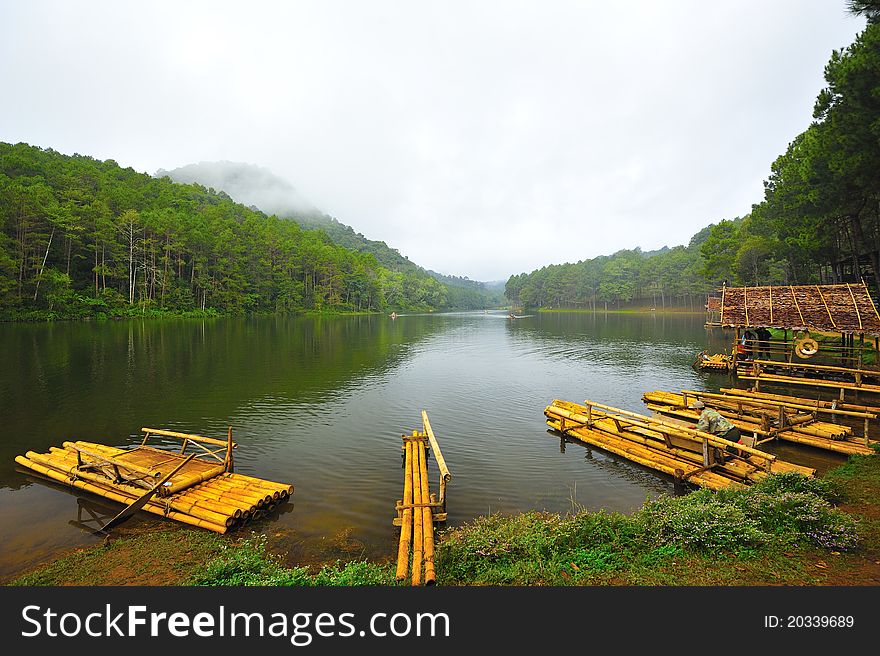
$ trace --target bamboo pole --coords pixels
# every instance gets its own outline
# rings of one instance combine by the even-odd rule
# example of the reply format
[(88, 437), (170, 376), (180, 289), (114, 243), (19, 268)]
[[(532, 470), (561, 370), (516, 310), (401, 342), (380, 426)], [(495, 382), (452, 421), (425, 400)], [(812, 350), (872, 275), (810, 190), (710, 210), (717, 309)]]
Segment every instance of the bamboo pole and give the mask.
[(113, 528), (126, 520), (139, 510), (143, 508), (149, 501), (160, 489), (167, 482), (180, 470), (196, 456), (192, 454), (180, 463), (160, 480), (156, 482), (154, 486), (119, 512), (104, 525), (101, 530), (105, 532)]
[[(409, 554), (412, 538), (413, 525), (412, 516), (412, 507), (405, 507), (402, 512), (401, 532), (399, 542), (396, 578), (400, 581), (406, 579), (409, 563)], [(413, 441), (405, 441), (404, 490), (402, 503), (410, 506), (413, 502), (412, 461), (413, 447)]]
[(211, 480), (217, 485), (223, 485), (249, 491), (256, 495), (264, 496), (268, 495), (277, 500), (285, 495), (289, 496), (289, 491), (292, 486), (280, 484), (265, 485), (261, 485), (254, 481), (245, 479), (246, 480), (239, 479), (237, 475), (232, 475), (222, 474)]
[[(824, 409), (810, 403), (800, 403), (793, 401), (787, 401), (772, 399), (753, 398), (748, 400), (748, 403), (754, 407), (771, 407), (775, 408), (780, 406), (791, 409), (820, 412), (832, 415), (860, 418), (877, 419), (878, 415), (874, 413), (859, 411), (844, 410), (828, 407)], [(683, 390), (682, 394), (722, 401), (729, 401), (733, 400), (731, 394), (719, 394), (687, 390)], [(741, 398), (747, 398), (744, 394)]]
[[(673, 476), (680, 476), (682, 465), (704, 467), (703, 456), (691, 450), (667, 447), (658, 439), (656, 429), (630, 424), (623, 428), (627, 433), (619, 432), (611, 417), (597, 419), (589, 425), (582, 423), (583, 414), (573, 411), (581, 406), (568, 402), (556, 400), (544, 410), (550, 426), (567, 434), (573, 434), (578, 438), (644, 465), (658, 469)], [(816, 474), (814, 469), (778, 460), (775, 456), (760, 451), (764, 464), (761, 470), (750, 461), (746, 463), (738, 459), (715, 465), (714, 470), (720, 473), (701, 472), (694, 476), (695, 481), (701, 485), (717, 490), (727, 484), (731, 475), (737, 480), (749, 479), (752, 483), (766, 475), (766, 471), (796, 471), (808, 476)], [(580, 423), (568, 430), (560, 427), (563, 416)]]
[[(423, 517), (422, 513), (413, 511), (413, 518), (414, 529), (413, 542), (412, 579), (412, 585), (416, 586), (421, 584), (422, 576), (424, 537), (423, 522)], [(413, 504), (417, 506), (422, 503), (421, 482), (420, 470), (418, 464), (417, 450), (413, 455), (411, 464), (413, 496)], [(415, 445), (414, 449), (418, 449)]]
[[(624, 441), (644, 446), (656, 454), (671, 458), (680, 465), (683, 460), (703, 466), (713, 464), (709, 462), (704, 449), (708, 448), (708, 441), (697, 441), (688, 436), (684, 436), (684, 440), (691, 443), (691, 447), (671, 446), (660, 439), (661, 433), (654, 429), (632, 424), (618, 427), (613, 417), (601, 417), (589, 424), (582, 424), (583, 415), (576, 411), (578, 405), (557, 400), (545, 409), (545, 414), (549, 419), (553, 414), (557, 419), (566, 418), (579, 423), (573, 428), (586, 427), (607, 434), (614, 444)], [(774, 455), (762, 452), (764, 457), (755, 459), (755, 463), (762, 462), (761, 469), (768, 471), (796, 471), (808, 476), (814, 475), (816, 470), (778, 460)], [(741, 478), (747, 477), (737, 463), (741, 460), (736, 455), (733, 459), (723, 463), (715, 463), (722, 469)], [(567, 432), (570, 430), (561, 426), (557, 430)], [(682, 439), (682, 435), (675, 435), (677, 439)]]
[(738, 373), (738, 377), (742, 380), (750, 380), (758, 382), (779, 383), (795, 385), (802, 385), (838, 389), (842, 394), (845, 390), (849, 390), (880, 394), (880, 386), (876, 385), (872, 385), (849, 383), (841, 381), (830, 381), (819, 379), (811, 379), (762, 373), (760, 376), (751, 376), (743, 375)]
[(206, 498), (210, 498), (251, 510), (262, 508), (268, 505), (263, 498), (257, 500), (251, 497), (246, 497), (229, 490), (218, 490), (210, 488), (197, 487), (199, 488), (190, 488), (181, 493)]
[(289, 494), (293, 494), (294, 490), (294, 485), (290, 484), (271, 481), (250, 476), (238, 473), (231, 473), (226, 476), (220, 477), (226, 479), (247, 481), (259, 486), (282, 490), (286, 490)]
[[(46, 467), (23, 456), (16, 456), (16, 462), (60, 483), (90, 492), (117, 502), (126, 504), (131, 502), (132, 498), (123, 494), (86, 480), (71, 479), (64, 474), (50, 467)], [(159, 516), (165, 516), (180, 522), (208, 529), (221, 534), (226, 533), (229, 527), (223, 524), (219, 524), (192, 516), (185, 513), (172, 510), (166, 512), (164, 504), (150, 503), (145, 505), (143, 510)]]
[(770, 460), (776, 460), (774, 456), (763, 451), (735, 443), (710, 433), (674, 424), (657, 419), (594, 402), (586, 401), (586, 404), (632, 419), (650, 428), (652, 424), (662, 426), (666, 428), (680, 431), (698, 438), (708, 440), (713, 446), (732, 447), (738, 450)]
[(451, 474), (448, 468), (432, 428), (426, 411), (422, 409), (423, 428), (428, 437), (437, 462), (440, 473), (439, 490), (439, 501), (445, 511), (446, 489), (446, 485), (451, 478)]
[(201, 473), (193, 474), (182, 479), (169, 486), (165, 494), (168, 495), (177, 493), (206, 481), (225, 471), (225, 465), (219, 465), (211, 469)]
[(103, 454), (79, 447), (69, 442), (64, 442), (65, 448), (71, 449), (74, 453), (79, 452), (89, 457), (100, 459), (99, 462), (93, 464), (101, 464), (101, 461), (105, 461), (112, 465), (120, 467), (151, 478), (159, 478), (162, 474), (161, 472), (139, 466), (133, 463), (121, 460), (114, 456), (107, 454)]
[(822, 365), (807, 363), (792, 362), (792, 363), (769, 360), (756, 360), (752, 362), (762, 365), (768, 365), (786, 368), (808, 370), (819, 372), (824, 372), (824, 371), (847, 374), (860, 374), (866, 376), (880, 377), (880, 370), (863, 369), (848, 367), (842, 367), (831, 365)]
[[(647, 447), (642, 446), (623, 440), (613, 441), (603, 434), (587, 429), (584, 425), (563, 431), (583, 441), (647, 467), (657, 470), (673, 477), (680, 478), (682, 462), (673, 458), (657, 454)], [(704, 487), (716, 490), (732, 485), (741, 485), (732, 479), (722, 476), (711, 471), (702, 471), (693, 476), (693, 481)], [(555, 430), (560, 430), (559, 421), (548, 417), (548, 425)]]
[[(840, 432), (836, 433), (820, 430), (811, 426), (798, 427), (798, 429), (765, 429), (757, 422), (751, 422), (738, 418), (728, 416), (728, 419), (744, 432), (762, 435), (770, 438), (801, 443), (837, 452), (851, 454), (869, 454), (874, 452), (861, 442), (856, 442), (850, 434)], [(692, 421), (696, 419), (696, 413), (688, 410), (674, 407), (659, 403), (646, 401), (647, 407), (651, 410), (665, 414), (679, 417)], [(742, 444), (736, 447), (741, 448)]]
[[(436, 578), (434, 566), (434, 540), (432, 511), (430, 507), (424, 505), (421, 509), (415, 511), (422, 513), (424, 548), (424, 567), (425, 571), (424, 580), (425, 585), (434, 585)], [(418, 446), (419, 462), (422, 505), (430, 501), (429, 485), (427, 471), (426, 447), (424, 441), (419, 441)]]
[(839, 409), (868, 413), (878, 416), (880, 416), (880, 406), (874, 406), (849, 403), (842, 403), (836, 400), (831, 400), (809, 399), (795, 396), (774, 394), (765, 392), (755, 392), (751, 390), (735, 388), (721, 388), (720, 391), (726, 395), (731, 395), (747, 397), (764, 398), (774, 400), (790, 401), (797, 403), (802, 403), (814, 408), (831, 409), (835, 407)]
[[(201, 442), (223, 447), (228, 447), (228, 441), (211, 438), (198, 435), (144, 427), (140, 431), (153, 435), (158, 435), (177, 438), (197, 442)], [(233, 448), (236, 448), (237, 444), (233, 443)]]
[[(32, 451), (27, 452), (26, 457), (33, 461), (57, 470), (71, 477), (79, 477), (94, 483), (105, 485), (125, 495), (141, 495), (143, 490), (128, 483), (114, 483), (102, 475), (87, 471), (78, 470), (75, 458), (70, 452), (63, 450), (57, 450), (50, 456), (36, 453)], [(227, 523), (227, 518), (238, 519), (244, 510), (224, 503), (220, 498), (206, 494), (194, 494), (187, 496), (177, 495), (173, 498), (163, 496), (164, 502), (184, 512), (188, 512), (193, 509), (191, 513), (215, 523)], [(196, 503), (203, 498), (207, 503)]]
[(220, 490), (236, 491), (242, 494), (251, 495), (258, 499), (262, 499), (267, 502), (277, 501), (281, 499), (283, 491), (269, 488), (261, 488), (244, 484), (237, 484), (234, 482), (225, 481), (212, 478), (206, 483), (210, 483), (212, 488)]

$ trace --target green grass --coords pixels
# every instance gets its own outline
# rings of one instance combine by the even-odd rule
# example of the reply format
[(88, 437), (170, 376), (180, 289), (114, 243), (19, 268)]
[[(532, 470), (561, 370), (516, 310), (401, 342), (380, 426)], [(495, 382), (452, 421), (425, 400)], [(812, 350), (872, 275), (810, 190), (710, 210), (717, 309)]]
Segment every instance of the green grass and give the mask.
[(182, 528), (172, 527), (168, 529), (137, 533), (114, 540), (106, 540), (101, 545), (76, 551), (15, 579), (9, 584), (17, 586), (109, 585), (139, 584), (148, 585), (166, 585), (183, 584), (193, 570), (202, 567), (206, 560), (216, 557), (224, 543), (222, 537), (211, 532)]
[(745, 490), (712, 492), (703, 489), (682, 497), (661, 496), (633, 514), (576, 511), (567, 515), (533, 512), (509, 516), (485, 516), (442, 535), (437, 554), (438, 583), (450, 585), (494, 585), (663, 584), (670, 585), (737, 584), (757, 579), (790, 582), (804, 576), (803, 566), (793, 556), (858, 550), (859, 541), (856, 520), (832, 505), (840, 493), (835, 484), (794, 474), (775, 475)]
[(267, 552), (265, 537), (257, 535), (231, 547), (223, 547), (218, 555), (204, 566), (193, 572), (187, 583), (200, 586), (358, 586), (395, 584), (395, 572), (390, 565), (382, 565), (361, 561), (337, 562), (323, 565), (315, 574), (306, 567), (289, 568), (282, 565), (278, 556)]

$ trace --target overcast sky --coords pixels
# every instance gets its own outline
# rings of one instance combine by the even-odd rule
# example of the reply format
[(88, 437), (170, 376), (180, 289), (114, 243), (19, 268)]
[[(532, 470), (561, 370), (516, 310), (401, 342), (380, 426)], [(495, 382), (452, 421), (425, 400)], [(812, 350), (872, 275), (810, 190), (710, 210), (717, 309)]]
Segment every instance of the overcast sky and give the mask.
[(744, 215), (761, 199), (771, 163), (808, 124), (831, 50), (848, 46), (866, 22), (847, 13), (844, 0), (817, 0), (502, 2), (349, 1), (271, 2), (61, 2), (0, 0), (0, 139), (112, 160), (149, 174), (201, 161), (229, 160), (265, 166), (295, 186), (313, 204), (372, 239), (383, 240), (425, 268), (479, 280), (496, 280), (554, 263), (573, 262), (638, 246), (645, 250), (682, 244), (706, 224)]

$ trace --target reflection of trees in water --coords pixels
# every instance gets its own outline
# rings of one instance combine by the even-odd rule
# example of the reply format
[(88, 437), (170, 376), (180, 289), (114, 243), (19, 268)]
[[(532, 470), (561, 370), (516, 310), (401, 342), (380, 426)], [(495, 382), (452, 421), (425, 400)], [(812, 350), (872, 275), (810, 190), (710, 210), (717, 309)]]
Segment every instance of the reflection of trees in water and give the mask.
[(280, 404), (292, 402), (319, 404), (366, 376), (383, 376), (407, 359), (414, 345), (445, 328), (446, 322), (411, 316), (393, 322), (383, 316), (349, 317), (282, 317), (192, 320), (122, 321), (0, 326), (0, 401), (6, 437), (0, 454), (0, 482), (10, 481), (16, 454), (48, 447), (66, 439), (85, 439), (116, 444), (142, 426), (174, 424), (198, 432), (210, 431), (209, 420), (221, 425), (245, 406), (264, 399)]
[(588, 313), (545, 313), (520, 322), (509, 322), (507, 328), (509, 337), (526, 350), (537, 346), (546, 356), (595, 362), (600, 364), (634, 368), (649, 364), (675, 366), (690, 365), (698, 352), (704, 349), (707, 336), (703, 315), (665, 315), (661, 314), (643, 315)]

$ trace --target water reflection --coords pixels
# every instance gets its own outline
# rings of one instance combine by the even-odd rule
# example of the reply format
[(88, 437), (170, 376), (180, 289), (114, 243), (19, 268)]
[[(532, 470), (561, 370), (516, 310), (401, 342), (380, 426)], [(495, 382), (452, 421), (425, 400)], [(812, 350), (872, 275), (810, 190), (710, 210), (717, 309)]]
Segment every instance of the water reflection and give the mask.
[[(450, 526), (489, 512), (516, 512), (533, 509), (566, 512), (578, 507), (630, 512), (650, 497), (675, 491), (670, 479), (609, 454), (549, 439), (542, 409), (555, 398), (577, 401), (589, 399), (644, 413), (641, 394), (649, 389), (712, 389), (729, 384), (727, 377), (698, 373), (690, 365), (715, 337), (705, 331), (702, 315), (651, 315), (542, 314), (511, 320), (500, 314), (460, 313), (397, 316), (256, 318), (153, 322), (147, 321), (0, 326), (0, 410), (7, 430), (0, 451), (0, 576), (8, 576), (45, 556), (95, 539), (68, 522), (86, 523), (96, 506), (79, 504), (71, 494), (15, 472), (14, 456), (76, 438), (125, 445), (139, 441), (139, 428), (150, 425), (221, 437), (231, 424), (237, 443), (236, 472), (294, 483), (296, 491), (289, 504), (253, 527), (268, 531), (271, 544), (287, 553), (289, 562), (355, 554), (378, 559), (394, 553), (398, 530), (391, 525), (395, 501), (402, 497), (401, 435), (421, 426), (420, 410), (427, 409), (453, 476), (448, 489)], [(129, 521), (148, 527), (164, 520), (139, 515)], [(436, 464), (430, 461), (432, 488), (437, 484)]]

